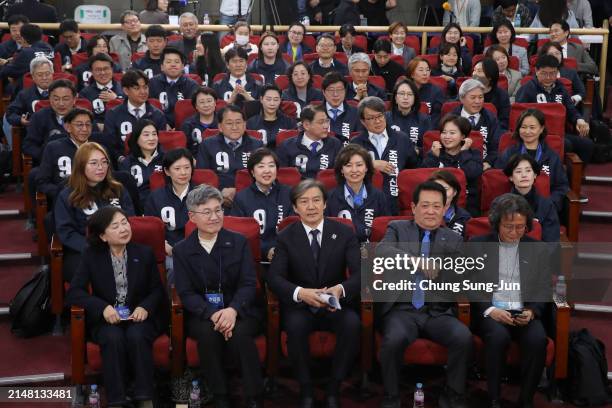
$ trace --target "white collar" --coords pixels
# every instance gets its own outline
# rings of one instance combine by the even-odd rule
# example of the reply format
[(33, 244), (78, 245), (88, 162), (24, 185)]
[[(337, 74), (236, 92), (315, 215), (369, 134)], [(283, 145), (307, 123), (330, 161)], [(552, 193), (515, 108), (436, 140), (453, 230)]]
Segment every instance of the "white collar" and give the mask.
[(41, 93), (46, 92), (48, 93), (48, 88), (47, 90), (43, 90), (43, 89), (37, 86), (36, 88), (37, 88), (39, 94), (43, 94)]
[(98, 83), (97, 81), (95, 82), (98, 89), (102, 90), (103, 88), (112, 89), (113, 84), (112, 80), (107, 84), (106, 85)]
[(187, 195), (189, 192), (189, 186), (187, 186), (183, 192), (183, 193), (179, 195), (174, 188), (174, 186), (172, 186), (172, 190), (175, 195), (182, 201)]
[(344, 111), (344, 104), (342, 103), (337, 107), (335, 108), (330, 105), (329, 102), (326, 101), (326, 109), (330, 114), (332, 111), (332, 109), (337, 109), (338, 111), (338, 115), (342, 114)]
[(239, 139), (236, 140), (233, 140), (225, 136), (224, 137), (225, 142), (229, 147), (229, 143), (232, 142), (237, 142), (239, 148), (242, 143), (243, 139), (242, 135)]
[(333, 67), (335, 66), (333, 57), (332, 57), (329, 64), (326, 64), (324, 65), (320, 57), (318, 60), (319, 64), (319, 65), (324, 68)]
[(152, 155), (150, 160), (147, 161), (144, 157), (138, 157), (138, 160), (146, 166), (148, 166), (158, 155), (158, 153), (157, 148)]
[[(388, 138), (387, 130), (385, 129), (380, 135), (382, 135), (384, 140), (387, 140)], [(368, 132), (370, 138), (374, 136), (377, 136), (380, 134), (376, 134), (372, 132)]]
[(471, 114), (466, 111), (465, 108), (462, 108), (461, 112), (461, 116), (467, 119), (469, 119), (470, 116), (473, 116), (476, 123), (478, 123), (479, 119), (480, 119), (481, 113)]
[(304, 133), (303, 135), (302, 144), (305, 146), (310, 149), (311, 144), (315, 142), (317, 142), (321, 144), (321, 145), (323, 144), (323, 140), (314, 140), (310, 138)]
[(174, 79), (172, 79), (166, 75), (166, 80), (169, 85), (172, 82), (177, 83), (180, 78), (180, 76)]
[(314, 228), (308, 226), (302, 222), (302, 224), (306, 232), (307, 237), (310, 241), (310, 232), (315, 229), (319, 230), (318, 241), (319, 243), (322, 242), (322, 236), (324, 221), (324, 217), (319, 224)]
[(142, 114), (146, 113), (146, 103), (141, 104), (143, 105), (137, 106), (132, 105), (130, 101), (128, 99), (127, 106), (128, 112), (133, 115), (134, 114), (134, 110), (138, 108), (141, 112)]
[(246, 74), (239, 78), (238, 78), (234, 77), (235, 76), (230, 75), (229, 80), (230, 85), (233, 87), (237, 86), (236, 85), (236, 81), (240, 78), (241, 84), (244, 88), (245, 84), (246, 86), (247, 80)]

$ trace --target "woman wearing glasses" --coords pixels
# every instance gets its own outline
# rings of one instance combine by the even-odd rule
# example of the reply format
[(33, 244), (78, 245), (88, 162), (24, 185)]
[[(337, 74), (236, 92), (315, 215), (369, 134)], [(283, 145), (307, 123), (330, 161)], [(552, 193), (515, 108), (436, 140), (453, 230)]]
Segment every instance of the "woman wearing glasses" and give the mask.
[(223, 228), (223, 197), (220, 191), (208, 185), (201, 185), (190, 192), (186, 198), (190, 221), (198, 227), (175, 247), (176, 288), (186, 311), (185, 321), (187, 335), (195, 339), (197, 343), (201, 370), (214, 397), (215, 407), (229, 407), (230, 386), (224, 356), (230, 353), (234, 361), (240, 366), (248, 407), (263, 407), (263, 382), (258, 354), (254, 339), (262, 330), (263, 311), (256, 301), (256, 275), (248, 242), (244, 236)]
[(306, 30), (305, 26), (302, 23), (296, 22), (289, 26), (289, 29), (287, 33), (287, 41), (282, 44), (281, 48), (282, 52), (290, 56), (292, 62), (302, 61), (304, 55), (313, 52), (311, 48), (303, 44), (303, 41)]
[(74, 156), (72, 171), (66, 186), (59, 195), (54, 209), (55, 231), (64, 247), (63, 275), (65, 281), (70, 281), (74, 275), (81, 258), (81, 254), (86, 246), (86, 227), (88, 218), (100, 208), (108, 206), (114, 206), (122, 208), (128, 215), (134, 215), (134, 207), (129, 195), (121, 183), (115, 180), (110, 169), (110, 159), (107, 152), (99, 143), (87, 142), (80, 146)]

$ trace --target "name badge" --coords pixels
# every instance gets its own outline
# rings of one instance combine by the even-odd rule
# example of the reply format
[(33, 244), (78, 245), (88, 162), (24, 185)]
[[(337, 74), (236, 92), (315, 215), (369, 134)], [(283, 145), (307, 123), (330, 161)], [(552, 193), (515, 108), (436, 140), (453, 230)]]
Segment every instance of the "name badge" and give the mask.
[(129, 316), (130, 318), (131, 313), (128, 307), (126, 306), (118, 306), (114, 308), (117, 312), (121, 320), (128, 320)]
[(224, 304), (223, 293), (205, 293), (205, 298), (208, 303), (213, 309), (217, 311), (222, 309), (224, 308)]

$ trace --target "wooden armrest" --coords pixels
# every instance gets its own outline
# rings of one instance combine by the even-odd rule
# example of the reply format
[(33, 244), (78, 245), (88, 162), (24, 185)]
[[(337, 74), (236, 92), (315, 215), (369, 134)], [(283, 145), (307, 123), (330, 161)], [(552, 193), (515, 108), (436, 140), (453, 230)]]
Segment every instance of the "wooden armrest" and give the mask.
[(63, 308), (63, 256), (63, 246), (58, 237), (54, 234), (51, 241), (51, 310), (54, 315), (61, 315)]
[(572, 276), (571, 271), (572, 266), (576, 253), (577, 248), (569, 239), (564, 233), (560, 237), (560, 246), (561, 254), (560, 252), (561, 260), (560, 258), (561, 273), (565, 278), (566, 282), (568, 283)]
[(595, 92), (595, 81), (591, 78), (587, 78), (586, 83), (586, 93), (585, 98), (582, 102), (583, 110), (583, 116), (586, 121), (589, 122), (592, 116), (593, 108), (593, 103)]
[(13, 176), (22, 176), (22, 157), (21, 153), (22, 149), (22, 141), (24, 132), (24, 128), (19, 126), (12, 126), (11, 129), (13, 146), (12, 147), (13, 171)]
[(173, 377), (177, 377), (181, 375), (183, 371), (185, 358), (185, 346), (184, 323), (184, 316), (182, 303), (176, 291), (176, 287), (171, 287), (171, 361), (171, 374)]
[(569, 241), (574, 242), (578, 242), (579, 236), (579, 230), (580, 210), (581, 206), (579, 194), (571, 190), (566, 193), (566, 194), (568, 212), (567, 217), (567, 234)]
[(39, 256), (44, 257), (49, 257), (49, 245), (47, 237), (47, 233), (45, 229), (45, 225), (44, 221), (48, 211), (48, 207), (47, 198), (44, 193), (36, 192), (36, 224), (38, 239), (38, 246)]
[(571, 176), (570, 183), (570, 187), (571, 191), (575, 192), (578, 196), (580, 195), (582, 179), (583, 179), (584, 164), (577, 154), (569, 152), (565, 154), (564, 160), (566, 167), (570, 169)]
[(280, 308), (278, 299), (276, 296), (266, 285), (266, 308), (267, 324), (266, 328), (267, 354), (267, 372), (270, 377), (278, 375), (280, 355)]
[(374, 304), (368, 287), (362, 297), (360, 305), (361, 313), (361, 367), (363, 373), (367, 373), (372, 369), (374, 357), (373, 358), (374, 350)]
[(567, 377), (568, 359), (569, 336), (570, 320), (570, 306), (566, 303), (555, 300), (556, 314), (555, 352), (555, 379), (562, 379)]
[(86, 342), (85, 333), (85, 312), (83, 308), (78, 306), (71, 306), (71, 336), (72, 358), (71, 364), (72, 366), (72, 384), (85, 384), (85, 346)]
[(466, 299), (462, 299), (458, 301), (458, 319), (464, 324), (468, 327), (470, 327), (471, 321), (471, 317), (470, 304)]

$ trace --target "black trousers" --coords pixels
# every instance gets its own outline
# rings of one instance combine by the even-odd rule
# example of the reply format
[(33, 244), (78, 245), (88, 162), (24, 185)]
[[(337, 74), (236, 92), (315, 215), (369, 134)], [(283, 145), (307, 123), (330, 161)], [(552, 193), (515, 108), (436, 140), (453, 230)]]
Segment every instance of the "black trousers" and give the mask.
[(594, 149), (594, 144), (592, 140), (588, 137), (582, 137), (579, 135), (567, 133), (566, 132), (564, 140), (564, 152), (575, 152), (586, 165), (590, 162)]
[(296, 378), (300, 384), (302, 396), (312, 396), (312, 385), (310, 373), (310, 362), (309, 335), (314, 331), (332, 331), (336, 337), (336, 345), (332, 362), (331, 380), (329, 384), (328, 393), (337, 394), (339, 384), (349, 373), (359, 351), (360, 343), (360, 329), (361, 325), (358, 313), (348, 307), (332, 312), (320, 308), (315, 314), (308, 307), (302, 308), (292, 308), (283, 312), (283, 327), (287, 334), (288, 348), (288, 353)]
[(461, 394), (465, 393), (468, 366), (472, 356), (473, 348), (473, 341), (471, 331), (453, 315), (446, 314), (433, 316), (423, 310), (417, 311), (411, 308), (408, 304), (398, 303), (391, 308), (383, 317), (382, 328), (382, 343), (380, 349), (380, 362), (385, 393), (390, 396), (398, 396), (400, 374), (405, 349), (419, 337), (427, 338), (448, 348), (447, 376), (446, 383), (448, 387)]
[(196, 339), (198, 346), (198, 352), (200, 360), (200, 366), (210, 389), (215, 395), (228, 395), (228, 383), (223, 356), (227, 347), (230, 353), (240, 365), (245, 389), (245, 394), (249, 397), (255, 397), (261, 395), (264, 387), (259, 358), (254, 339), (261, 331), (261, 323), (257, 319), (249, 317), (245, 318), (238, 317), (231, 337), (227, 342), (221, 333), (215, 331), (213, 323), (209, 320), (205, 321), (193, 315), (188, 315), (186, 327), (188, 336)]
[(64, 245), (63, 252), (64, 250), (62, 266), (63, 279), (67, 282), (71, 282), (78, 269), (80, 263), (81, 257), (81, 253), (74, 250), (65, 246)]
[(154, 369), (152, 345), (156, 335), (155, 325), (150, 317), (143, 322), (137, 322), (121, 323), (117, 325), (112, 325), (105, 322), (93, 328), (92, 333), (93, 340), (101, 347), (104, 385), (106, 386), (108, 405), (120, 405), (126, 403), (126, 390), (129, 379), (133, 380), (134, 387), (133, 400), (151, 400), (153, 396), (153, 383)]
[(535, 319), (525, 326), (508, 326), (489, 318), (483, 318), (478, 325), (479, 333), (485, 343), (485, 351), (488, 392), (491, 399), (498, 399), (500, 395), (500, 381), (505, 363), (508, 349), (512, 340), (519, 341), (521, 360), (521, 388), (519, 402), (524, 403), (531, 402), (536, 391), (545, 363), (547, 339), (545, 330), (540, 320)]

